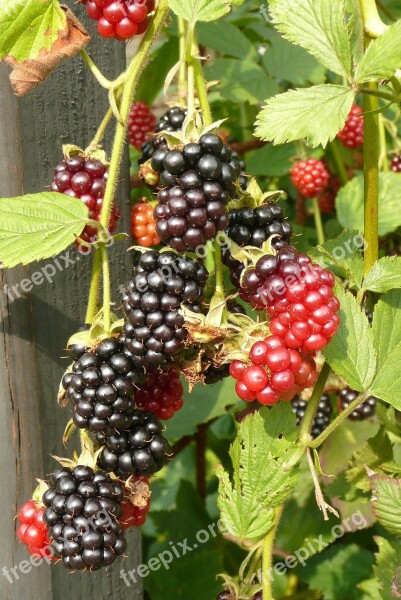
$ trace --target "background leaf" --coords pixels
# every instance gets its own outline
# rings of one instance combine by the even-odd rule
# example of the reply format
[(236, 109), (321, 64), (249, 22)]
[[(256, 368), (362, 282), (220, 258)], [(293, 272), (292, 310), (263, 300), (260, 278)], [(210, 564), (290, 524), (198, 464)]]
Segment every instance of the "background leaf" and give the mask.
[(59, 193), (44, 192), (13, 198), (0, 198), (0, 261), (4, 267), (12, 267), (20, 263), (25, 264), (53, 256), (59, 253), (73, 243), (83, 230), (88, 220), (88, 209), (84, 203), (78, 199)]
[(351, 388), (361, 392), (367, 390), (371, 384), (376, 370), (376, 359), (371, 329), (367, 318), (353, 295), (337, 285), (336, 293), (341, 305), (339, 316), (341, 320), (338, 332), (324, 350), (324, 354), (330, 365), (336, 374), (344, 378)]
[(376, 561), (378, 563), (374, 566), (374, 570), (379, 586), (379, 590), (382, 600), (394, 600), (397, 596), (393, 594), (394, 588), (395, 578), (401, 564), (401, 546), (394, 541), (385, 539), (382, 537), (375, 537), (375, 540), (379, 548), (379, 551), (376, 555)]
[(257, 121), (256, 136), (266, 141), (271, 141), (275, 144), (280, 144), (305, 138), (308, 144), (314, 147), (319, 145), (326, 146), (328, 142), (332, 140), (342, 128), (348, 115), (355, 95), (349, 88), (344, 86), (327, 84), (314, 86), (306, 89), (289, 90), (268, 100), (259, 115)]
[(400, 43), (401, 29), (401, 20), (393, 24), (376, 39), (371, 41), (362, 59), (357, 66), (355, 77), (357, 82), (361, 83), (372, 80), (389, 79), (393, 76), (401, 64), (401, 47)]
[[(382, 172), (379, 176), (379, 235), (383, 236), (396, 230), (401, 224), (401, 212), (399, 208), (401, 204), (401, 174), (390, 172)], [(336, 200), (337, 217), (343, 227), (352, 228), (363, 232), (364, 228), (363, 209), (364, 198), (363, 193), (363, 175), (360, 174), (347, 183), (338, 193)]]
[(345, 3), (341, 0), (334, 2), (330, 0), (297, 0), (296, 7), (287, 0), (275, 0), (270, 5), (270, 14), (274, 25), (289, 41), (302, 47), (313, 55), (328, 69), (344, 77), (349, 77), (351, 70), (351, 56), (350, 43), (344, 17), (345, 9)]

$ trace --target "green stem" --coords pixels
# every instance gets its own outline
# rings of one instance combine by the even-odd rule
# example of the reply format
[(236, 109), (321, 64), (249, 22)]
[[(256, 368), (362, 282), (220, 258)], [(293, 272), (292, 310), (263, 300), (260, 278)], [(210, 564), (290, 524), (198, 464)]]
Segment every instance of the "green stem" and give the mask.
[(110, 273), (108, 255), (107, 249), (103, 244), (101, 247), (101, 256), (103, 279), (103, 312), (105, 332), (110, 333), (111, 319), (111, 296)]
[(216, 278), (216, 294), (220, 293), (224, 295), (223, 267), (222, 262), (222, 252), (221, 247), (216, 241), (214, 244), (214, 258)]
[(370, 392), (368, 391), (362, 394), (361, 394), (339, 414), (317, 438), (309, 443), (308, 442), (308, 447), (317, 449), (334, 431), (341, 423), (345, 421), (349, 414), (354, 410), (365, 400), (370, 396)]
[(96, 314), (98, 309), (98, 301), (100, 280), (102, 259), (101, 258), (101, 252), (99, 248), (96, 248), (94, 252), (93, 259), (92, 277), (91, 282), (89, 294), (87, 310), (86, 314), (85, 323), (91, 325)]
[[(364, 118), (364, 235), (366, 242), (366, 246), (364, 254), (364, 271), (365, 275), (369, 272), (373, 265), (378, 259), (378, 212), (379, 178), (380, 140), (379, 123), (378, 114), (367, 114)], [(364, 100), (364, 108), (365, 112), (377, 110), (378, 106), (378, 99), (373, 96), (365, 95)], [(370, 85), (373, 90), (377, 88), (377, 84), (371, 83)]]
[(203, 115), (204, 123), (206, 127), (212, 124), (212, 115), (208, 98), (207, 89), (200, 58), (199, 57), (199, 47), (194, 34), (193, 43), (193, 52), (196, 56), (193, 56), (193, 61), (195, 80), (195, 85), (197, 92), (200, 105)]
[(109, 108), (98, 129), (95, 135), (90, 144), (91, 147), (95, 147), (99, 145), (103, 138), (107, 127), (113, 115), (113, 112), (111, 108)]
[[(366, 96), (372, 96), (376, 98), (381, 98), (399, 104), (401, 100), (399, 96), (389, 93), (378, 90), (377, 84), (367, 84), (367, 87), (361, 87), (358, 91)], [(364, 107), (364, 112), (372, 111), (373, 110), (378, 111), (380, 107), (378, 103), (375, 109)]]
[(318, 244), (321, 245), (325, 242), (325, 236), (323, 226), (320, 209), (319, 207), (318, 198), (314, 197), (312, 200), (313, 211), (316, 231), (317, 234)]
[(349, 179), (343, 159), (340, 150), (338, 140), (334, 139), (329, 145), (330, 150), (336, 167), (337, 174), (343, 187), (347, 182), (348, 184)]
[(379, 166), (385, 172), (389, 171), (389, 163), (387, 153), (386, 130), (385, 132), (384, 118), (382, 114), (379, 114), (379, 121), (380, 143), (380, 149)]
[(179, 73), (179, 79), (178, 88), (180, 104), (184, 106), (186, 101), (187, 93), (187, 78), (185, 57), (186, 55), (186, 36), (187, 34), (186, 29), (186, 24), (185, 20), (181, 17), (178, 18), (179, 38), (179, 51), (180, 59), (181, 63)]
[(104, 76), (96, 65), (84, 49), (80, 49), (80, 54), (86, 64), (89, 68), (96, 79), (101, 86), (106, 89), (112, 89), (114, 82), (110, 81)]
[(273, 550), (274, 542), (280, 520), (283, 510), (283, 505), (274, 509), (275, 515), (273, 527), (266, 536), (263, 542), (262, 574), (263, 600), (274, 600), (273, 595), (272, 580), (273, 582), (272, 572)]
[(195, 79), (194, 66), (192, 60), (188, 65), (187, 73), (188, 81), (187, 107), (188, 113), (189, 116), (193, 116), (195, 112)]
[(299, 444), (304, 447), (310, 445), (311, 438), (310, 435), (314, 418), (327, 380), (331, 370), (329, 364), (325, 361), (316, 383), (311, 397), (309, 401), (300, 427), (299, 436)]
[(364, 30), (367, 36), (374, 39), (380, 36), (387, 27), (383, 22), (380, 17), (378, 11), (375, 0), (359, 0), (362, 15)]

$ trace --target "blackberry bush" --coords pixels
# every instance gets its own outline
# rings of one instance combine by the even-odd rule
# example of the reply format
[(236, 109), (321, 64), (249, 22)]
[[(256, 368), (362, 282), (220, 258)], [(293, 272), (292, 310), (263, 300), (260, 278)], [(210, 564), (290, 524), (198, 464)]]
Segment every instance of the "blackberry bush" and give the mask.
[(232, 158), (232, 152), (219, 136), (212, 134), (200, 136), (199, 143), (186, 144), (182, 150), (176, 149), (171, 150), (159, 149), (152, 158), (152, 167), (160, 176), (158, 199), (159, 203), (154, 212), (154, 217), (157, 224), (156, 230), (161, 240), (179, 252), (184, 252), (202, 245), (228, 226), (228, 218), (225, 207), (236, 194), (236, 183), (241, 171), (238, 160)]
[[(66, 159), (57, 165), (54, 172), (54, 177), (51, 187), (51, 191), (65, 194), (79, 199), (88, 207), (90, 219), (100, 221), (100, 216), (103, 204), (103, 200), (108, 176), (108, 167), (98, 160), (79, 155), (75, 155)], [(97, 228), (87, 224), (80, 236), (86, 243), (94, 242), (97, 238)], [(114, 206), (110, 219), (108, 227), (110, 233), (114, 233), (120, 216), (118, 208)]]
[(82, 346), (76, 346), (72, 348), (71, 355), (74, 360), (72, 371), (65, 374), (62, 380), (66, 400), (71, 402), (73, 406), (73, 421), (77, 427), (95, 432), (103, 431), (110, 427), (118, 431), (129, 428), (133, 421), (134, 410), (135, 406), (133, 400), (134, 386), (142, 381), (142, 373), (135, 367), (134, 362), (119, 338), (109, 338), (104, 340), (95, 349), (86, 349)]
[(141, 255), (138, 266), (134, 270), (134, 277), (127, 282), (123, 299), (123, 308), (125, 315), (124, 329), (125, 345), (131, 355), (133, 363), (138, 367), (167, 367), (174, 357), (183, 350), (187, 334), (184, 324), (184, 318), (180, 313), (181, 303), (194, 312), (201, 312), (199, 304), (202, 300), (203, 290), (208, 274), (204, 266), (190, 258), (183, 258), (170, 251), (164, 252), (149, 251)]
[(49, 481), (49, 489), (43, 494), (43, 502), (46, 507), (43, 518), (49, 529), (53, 549), (56, 557), (60, 558), (65, 566), (72, 571), (89, 569), (94, 571), (112, 564), (119, 555), (123, 554), (127, 546), (122, 526), (119, 521), (123, 513), (121, 504), (124, 498), (124, 489), (122, 485), (112, 480), (108, 474), (100, 470), (95, 472), (91, 467), (78, 465), (73, 469), (62, 467), (53, 472)]
[[(348, 419), (355, 421), (361, 421), (370, 417), (374, 415), (377, 403), (377, 399), (371, 396), (363, 402), (348, 415)], [(339, 398), (339, 406), (340, 412), (346, 408), (358, 397), (359, 394), (360, 393), (348, 387), (340, 391)]]
[(167, 441), (162, 435), (163, 427), (153, 414), (135, 410), (132, 416), (132, 424), (130, 428), (119, 433), (113, 430), (96, 434), (100, 444), (105, 446), (99, 457), (99, 465), (108, 472), (113, 472), (118, 476), (125, 479), (132, 475), (139, 476), (150, 475), (160, 470), (167, 462), (171, 453), (171, 449)]

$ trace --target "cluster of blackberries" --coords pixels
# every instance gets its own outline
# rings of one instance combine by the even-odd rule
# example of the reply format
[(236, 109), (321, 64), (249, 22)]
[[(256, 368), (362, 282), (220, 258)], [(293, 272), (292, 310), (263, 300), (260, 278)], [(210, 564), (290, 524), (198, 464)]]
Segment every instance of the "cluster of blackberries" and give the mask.
[[(360, 421), (368, 418), (374, 415), (377, 403), (377, 399), (374, 397), (369, 397), (356, 408), (352, 411), (348, 417), (351, 420), (356, 421)], [(348, 387), (340, 391), (339, 398), (339, 409), (343, 410), (349, 406), (353, 401), (355, 401), (359, 394), (360, 393)]]
[[(312, 424), (311, 433), (313, 439), (317, 438), (328, 426), (332, 413), (332, 408), (328, 394), (323, 394), (318, 405), (318, 409)], [(303, 400), (297, 395), (292, 401), (292, 410), (297, 418), (297, 424), (299, 426), (305, 414), (308, 403), (307, 401)]]
[(161, 148), (167, 148), (168, 146), (164, 137), (158, 134), (164, 131), (169, 132), (176, 132), (181, 130), (187, 113), (186, 109), (179, 107), (173, 107), (164, 114), (157, 123), (154, 129), (155, 136), (150, 140), (144, 143), (141, 148), (141, 154), (138, 160), (138, 164), (141, 165), (152, 158), (155, 151)]
[(73, 421), (77, 427), (95, 432), (104, 431), (109, 427), (119, 431), (129, 428), (132, 422), (134, 407), (133, 397), (134, 391), (134, 385), (140, 383), (143, 377), (142, 373), (134, 366), (134, 362), (119, 338), (109, 338), (104, 340), (94, 349), (86, 349), (82, 346), (76, 346), (71, 349), (71, 355), (74, 360), (72, 371), (64, 375), (62, 385), (65, 391), (66, 400), (71, 401), (73, 406)]
[(204, 266), (194, 260), (181, 257), (170, 251), (163, 252), (149, 251), (141, 255), (138, 265), (134, 268), (134, 277), (127, 282), (123, 302), (125, 321), (123, 330), (126, 347), (130, 353), (134, 364), (138, 367), (166, 367), (175, 355), (183, 349), (187, 331), (184, 327), (184, 318), (180, 313), (181, 303), (193, 312), (202, 312), (199, 303), (202, 299), (204, 286), (208, 277), (208, 273)]
[[(96, 159), (89, 159), (80, 155), (76, 155), (61, 162), (55, 168), (53, 181), (51, 185), (51, 191), (62, 193), (66, 195), (80, 199), (88, 208), (90, 219), (99, 221), (107, 182), (108, 172), (106, 165)], [(98, 229), (91, 225), (87, 225), (80, 236), (84, 241), (89, 243), (95, 241), (97, 237)], [(117, 222), (120, 217), (119, 211), (117, 207), (113, 207), (108, 226), (109, 232), (113, 233), (116, 228)]]
[(161, 240), (180, 252), (200, 246), (226, 228), (229, 220), (225, 207), (236, 194), (236, 183), (242, 169), (237, 159), (233, 159), (231, 149), (225, 145), (219, 136), (212, 134), (201, 135), (198, 143), (187, 144), (181, 149), (160, 149), (155, 152), (151, 161), (152, 169), (160, 174), (158, 199), (159, 203), (154, 212), (154, 217), (157, 224), (156, 230)]
[(167, 441), (162, 435), (163, 427), (153, 414), (135, 410), (132, 419), (132, 426), (127, 430), (119, 432), (111, 430), (97, 434), (98, 441), (104, 446), (99, 457), (99, 465), (108, 472), (112, 472), (125, 479), (132, 475), (139, 476), (152, 474), (160, 470), (167, 462), (171, 453), (171, 449)]
[(118, 522), (123, 513), (121, 505), (125, 494), (123, 486), (110, 478), (108, 474), (102, 471), (93, 471), (91, 467), (78, 465), (74, 469), (60, 468), (54, 471), (49, 482), (49, 489), (43, 494), (43, 502), (46, 507), (43, 518), (48, 527), (53, 549), (57, 557), (61, 558), (64, 565), (73, 570), (84, 570), (88, 568), (93, 571), (112, 564), (118, 556), (124, 552), (127, 546), (122, 525)]
[[(280, 206), (274, 202), (270, 201), (254, 209), (248, 208), (242, 208), (229, 211), (229, 225), (226, 229), (226, 235), (241, 247), (249, 245), (260, 248), (271, 236), (279, 236), (272, 240), (272, 247), (278, 249), (285, 242), (289, 242), (293, 233), (292, 228), (289, 222), (285, 220), (283, 212)], [(228, 247), (223, 247), (223, 261), (230, 270), (230, 279), (234, 286), (240, 288), (240, 279), (244, 268), (241, 262), (234, 259), (231, 255)]]

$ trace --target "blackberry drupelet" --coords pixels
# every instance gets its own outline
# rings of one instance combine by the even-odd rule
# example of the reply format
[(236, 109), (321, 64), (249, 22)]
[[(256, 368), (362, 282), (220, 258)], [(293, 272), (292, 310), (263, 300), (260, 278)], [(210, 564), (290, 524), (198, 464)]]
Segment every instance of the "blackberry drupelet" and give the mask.
[(134, 268), (134, 277), (127, 282), (123, 302), (125, 318), (124, 328), (125, 344), (135, 365), (139, 367), (167, 367), (172, 360), (184, 347), (184, 343), (187, 337), (187, 331), (184, 327), (184, 318), (179, 312), (182, 303), (193, 312), (200, 312), (204, 286), (208, 277), (208, 273), (204, 266), (192, 259), (181, 257), (170, 251), (163, 252), (149, 251), (141, 255), (138, 265)]
[[(355, 421), (360, 421), (368, 418), (374, 415), (377, 403), (377, 399), (374, 397), (369, 397), (348, 415), (348, 419)], [(340, 391), (339, 398), (340, 410), (343, 410), (349, 406), (358, 396), (359, 392), (355, 391), (348, 387)]]
[(84, 346), (76, 345), (71, 348), (70, 354), (75, 361), (72, 367), (72, 371), (64, 375), (62, 382), (66, 399), (72, 402), (73, 408), (73, 421), (78, 428), (84, 428), (94, 432), (103, 431), (110, 427), (119, 431), (130, 427), (135, 406), (133, 401), (134, 385), (141, 382), (143, 375), (134, 365), (122, 342), (119, 338), (109, 338), (104, 340), (94, 349), (87, 350)]
[[(332, 408), (328, 394), (323, 394), (320, 399), (317, 412), (312, 425), (311, 434), (313, 439), (317, 438), (326, 428), (329, 424), (332, 413)], [(297, 395), (292, 401), (292, 410), (297, 418), (297, 425), (300, 425), (305, 413), (308, 403), (307, 401), (303, 400)]]
[(48, 527), (53, 549), (57, 557), (61, 558), (64, 565), (71, 570), (84, 570), (88, 568), (92, 571), (111, 565), (125, 550), (127, 546), (123, 529), (119, 521), (123, 513), (121, 504), (124, 499), (124, 487), (119, 483), (112, 480), (108, 474), (102, 471), (94, 471), (91, 467), (78, 465), (73, 469), (62, 467), (54, 471), (49, 482), (49, 489), (43, 494), (43, 502), (46, 507), (43, 518)]
[(229, 219), (225, 207), (236, 194), (236, 183), (242, 169), (237, 159), (233, 159), (231, 149), (225, 145), (219, 136), (212, 134), (200, 136), (199, 143), (186, 144), (182, 150), (174, 149), (160, 149), (154, 153), (151, 164), (153, 170), (160, 174), (158, 199), (159, 205), (155, 208), (154, 217), (157, 224), (156, 230), (161, 240), (177, 251), (182, 252), (202, 245), (227, 227)]
[[(160, 119), (155, 126), (154, 133), (157, 134), (163, 131), (172, 132), (180, 131), (187, 114), (187, 110), (180, 107), (173, 107), (166, 112)], [(155, 151), (160, 148), (167, 148), (167, 143), (164, 137), (156, 135), (153, 139), (144, 143), (141, 148), (141, 154), (138, 159), (138, 164), (139, 166), (151, 159)]]
[(137, 476), (150, 475), (160, 470), (168, 461), (171, 450), (169, 443), (162, 435), (163, 427), (153, 414), (135, 410), (133, 417), (133, 422), (129, 430), (118, 433), (112, 430), (97, 435), (98, 441), (105, 446), (99, 457), (99, 465), (108, 472), (113, 472), (121, 478), (126, 479), (132, 475)]
[[(256, 208), (240, 208), (229, 212), (229, 225), (226, 230), (226, 234), (238, 245), (242, 247), (248, 245), (259, 247), (273, 235), (280, 236), (272, 241), (273, 248), (279, 247), (283, 241), (289, 242), (293, 232), (290, 223), (284, 219), (284, 215), (281, 207), (276, 203), (271, 201)], [(234, 260), (229, 252), (229, 247), (223, 247), (223, 261), (230, 270), (230, 279), (235, 287), (239, 287), (240, 278), (244, 268), (241, 262)]]

